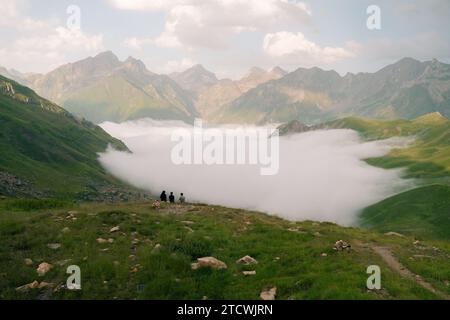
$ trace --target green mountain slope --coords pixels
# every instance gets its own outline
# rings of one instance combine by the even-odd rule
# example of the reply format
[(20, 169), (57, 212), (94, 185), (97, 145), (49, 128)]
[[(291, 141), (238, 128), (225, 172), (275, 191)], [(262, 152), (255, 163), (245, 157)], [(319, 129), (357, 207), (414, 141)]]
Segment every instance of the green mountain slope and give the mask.
[(404, 148), (392, 150), (388, 155), (378, 158), (366, 159), (370, 164), (386, 168), (394, 168), (403, 167), (407, 168), (405, 176), (411, 178), (434, 179), (439, 179), (439, 181), (449, 182), (450, 172), (450, 120), (436, 112), (422, 116), (413, 120), (397, 120), (387, 121), (354, 117), (350, 117), (327, 122), (318, 125), (306, 126), (297, 121), (290, 122), (279, 127), (280, 134), (287, 134), (315, 130), (348, 128), (359, 132), (364, 139), (369, 140), (373, 140), (384, 139), (397, 136), (409, 137), (413, 137), (414, 141), (408, 146)]
[(72, 113), (97, 123), (109, 120), (118, 122), (146, 117), (157, 119), (174, 119), (190, 122), (197, 114), (190, 95), (185, 91), (174, 81), (167, 76), (153, 73), (147, 70), (142, 62), (131, 57), (122, 62), (111, 52), (103, 52), (96, 56), (62, 66), (47, 74), (33, 79), (31, 86), (41, 95), (59, 104)]
[(369, 228), (384, 232), (397, 232), (402, 234), (409, 235), (424, 239), (433, 239), (450, 240), (450, 186), (438, 185), (432, 185), (419, 188), (396, 195), (364, 209), (360, 216), (360, 225)]
[(78, 119), (63, 109), (49, 101), (40, 97), (30, 89), (4, 77), (0, 76), (0, 178), (2, 182), (0, 188), (0, 194), (14, 196), (55, 196), (70, 197), (85, 192), (97, 193), (103, 188), (122, 186), (122, 184), (106, 172), (97, 161), (97, 153), (105, 151), (108, 145), (120, 150), (127, 150), (126, 146), (120, 141), (110, 136), (99, 127), (87, 121)]

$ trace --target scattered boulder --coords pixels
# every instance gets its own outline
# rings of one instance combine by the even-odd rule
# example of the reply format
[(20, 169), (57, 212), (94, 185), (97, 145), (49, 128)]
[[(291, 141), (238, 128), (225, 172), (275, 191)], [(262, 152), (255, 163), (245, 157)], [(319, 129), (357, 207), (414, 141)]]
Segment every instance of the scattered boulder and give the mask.
[(250, 271), (245, 271), (241, 272), (244, 274), (242, 275), (249, 276), (256, 275), (256, 271), (254, 270)]
[(221, 261), (214, 257), (203, 257), (197, 259), (197, 263), (193, 263), (192, 262), (191, 267), (194, 271), (200, 267), (209, 267), (215, 269), (227, 269), (227, 265), (222, 261)]
[(351, 245), (348, 243), (342, 240), (337, 240), (335, 244), (333, 249), (338, 251), (342, 251), (347, 250), (347, 251), (351, 249)]
[(116, 226), (110, 229), (110, 231), (111, 233), (116, 232), (120, 230), (120, 227), (118, 226)]
[(257, 260), (252, 257), (248, 255), (245, 256), (237, 260), (236, 263), (241, 264), (248, 265), (257, 264), (258, 262)]
[(277, 289), (278, 288), (274, 287), (268, 290), (262, 291), (260, 294), (260, 298), (263, 300), (275, 300), (276, 295), (277, 291)]
[(30, 266), (34, 265), (33, 264), (33, 260), (29, 258), (28, 258), (24, 259), (24, 261), (25, 265)]
[(184, 227), (189, 233), (193, 233), (195, 231), (193, 229), (187, 226), (184, 226)]
[(158, 242), (154, 247), (152, 251), (153, 252), (155, 253), (160, 251), (161, 250), (161, 246)]
[(327, 253), (321, 253), (322, 258), (323, 257), (327, 257)]
[(193, 221), (189, 221), (185, 220), (187, 221), (181, 221), (181, 223), (188, 225), (192, 225), (195, 223)]
[(46, 262), (42, 262), (38, 267), (36, 270), (39, 276), (42, 276), (46, 274), (52, 267), (52, 265)]
[(47, 244), (47, 247), (53, 250), (59, 249), (61, 246), (61, 244), (59, 243), (51, 243)]

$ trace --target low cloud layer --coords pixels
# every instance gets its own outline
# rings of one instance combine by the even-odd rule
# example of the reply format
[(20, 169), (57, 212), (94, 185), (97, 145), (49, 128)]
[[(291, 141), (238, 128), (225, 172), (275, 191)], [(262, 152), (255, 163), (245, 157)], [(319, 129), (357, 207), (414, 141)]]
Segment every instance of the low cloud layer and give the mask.
[(278, 174), (271, 176), (261, 176), (259, 165), (174, 165), (171, 160), (171, 150), (175, 143), (170, 140), (171, 132), (181, 127), (190, 128), (179, 122), (160, 122), (146, 119), (118, 124), (107, 122), (100, 125), (110, 134), (124, 141), (133, 153), (132, 154), (110, 150), (100, 155), (100, 161), (104, 167), (118, 177), (137, 187), (143, 188), (159, 195), (161, 190), (172, 191), (178, 196), (183, 191), (188, 200), (261, 211), (280, 216), (292, 220), (305, 220), (330, 221), (345, 225), (352, 225), (359, 210), (407, 187), (411, 183), (401, 179), (399, 170), (385, 170), (369, 166), (362, 159), (383, 155), (394, 147), (399, 147), (408, 142), (404, 139), (396, 138), (381, 141), (365, 142), (361, 141), (357, 133), (351, 130), (334, 130), (310, 132), (280, 138), (280, 165)]

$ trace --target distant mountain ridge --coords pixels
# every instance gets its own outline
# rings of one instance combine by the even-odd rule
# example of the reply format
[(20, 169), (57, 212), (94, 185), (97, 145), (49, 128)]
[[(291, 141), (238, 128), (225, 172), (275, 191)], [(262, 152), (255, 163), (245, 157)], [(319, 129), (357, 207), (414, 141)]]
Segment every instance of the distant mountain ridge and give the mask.
[(64, 65), (34, 80), (30, 86), (43, 96), (60, 104), (69, 111), (75, 114), (97, 123), (105, 121), (122, 121), (136, 119), (144, 117), (151, 117), (157, 119), (175, 119), (189, 122), (198, 116), (189, 95), (167, 76), (155, 74), (147, 70), (143, 62), (130, 57), (122, 62), (112, 52), (108, 51), (76, 62)]
[(248, 122), (252, 123), (281, 122), (297, 119), (305, 123), (316, 123), (352, 115), (384, 119), (393, 119), (397, 118), (412, 119), (428, 113), (437, 111), (448, 117), (450, 113), (450, 65), (442, 63), (437, 60), (422, 62), (409, 58), (405, 58), (374, 73), (368, 73), (348, 74), (343, 77), (334, 71), (325, 71), (319, 68), (312, 68), (308, 69), (300, 68), (277, 80), (264, 83), (249, 91), (227, 105), (221, 112), (219, 122)]
[[(94, 122), (113, 121), (117, 122), (147, 117), (158, 119), (182, 120), (190, 123), (197, 116), (214, 123), (244, 123), (255, 124), (285, 122), (296, 119), (307, 125), (349, 116), (358, 116), (382, 119), (412, 119), (431, 112), (438, 112), (450, 117), (450, 65), (435, 60), (422, 62), (409, 58), (404, 58), (373, 73), (349, 73), (343, 76), (332, 70), (328, 71), (317, 68), (299, 68), (292, 72), (286, 72), (278, 66), (268, 71), (255, 67), (239, 80), (220, 79), (212, 72), (199, 65), (168, 75), (159, 75), (148, 70), (142, 61), (130, 57), (122, 62), (112, 52), (108, 51), (95, 56), (64, 65), (45, 75), (29, 75), (15, 74), (17, 81), (27, 84), (43, 96), (57, 102), (70, 111)], [(12, 74), (8, 70), (0, 68), (0, 74)]]
[(190, 92), (195, 93), (206, 87), (208, 87), (217, 84), (219, 81), (215, 74), (207, 70), (202, 66), (202, 65), (198, 64), (193, 66), (182, 72), (176, 72), (169, 74), (169, 77), (179, 84), (182, 88)]

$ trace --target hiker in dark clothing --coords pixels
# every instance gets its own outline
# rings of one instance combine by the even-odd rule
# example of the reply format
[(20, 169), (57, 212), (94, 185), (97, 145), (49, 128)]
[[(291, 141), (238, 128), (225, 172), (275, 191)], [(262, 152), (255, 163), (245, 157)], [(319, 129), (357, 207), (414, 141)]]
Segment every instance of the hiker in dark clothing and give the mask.
[(167, 202), (167, 196), (165, 191), (161, 191), (163, 192), (161, 193), (160, 198), (161, 202)]
[(175, 202), (175, 198), (172, 191), (171, 193), (170, 191), (169, 199), (170, 203), (174, 203)]

